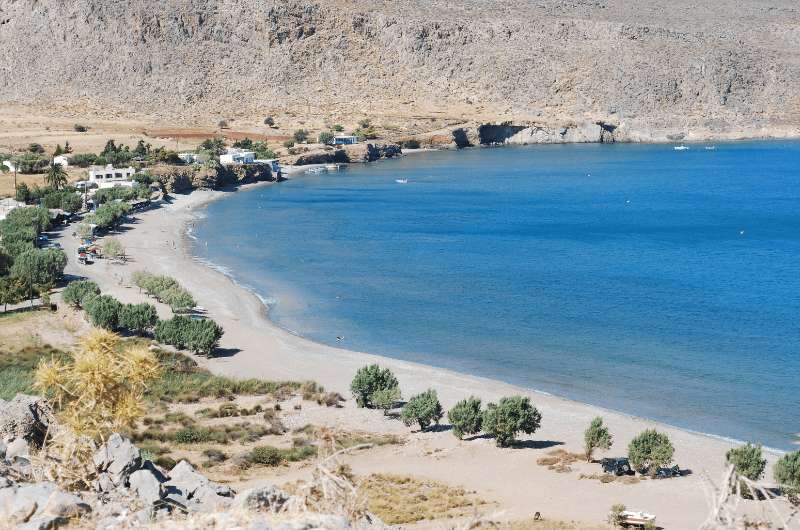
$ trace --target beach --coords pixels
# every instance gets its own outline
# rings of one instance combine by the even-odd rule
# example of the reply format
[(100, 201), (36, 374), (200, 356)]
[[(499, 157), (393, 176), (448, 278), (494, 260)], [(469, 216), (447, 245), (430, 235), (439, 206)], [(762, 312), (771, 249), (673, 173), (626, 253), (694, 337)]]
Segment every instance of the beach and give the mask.
[[(239, 378), (313, 380), (350, 399), (349, 384), (357, 369), (372, 362), (391, 368), (399, 380), (405, 398), (433, 387), (446, 410), (461, 399), (474, 394), (487, 402), (515, 394), (527, 395), (543, 414), (542, 428), (517, 449), (497, 449), (490, 438), (459, 441), (449, 432), (416, 433), (376, 411), (357, 411), (351, 398), (342, 411), (331, 411), (327, 420), (333, 424), (348, 421), (367, 430), (410, 433), (410, 442), (400, 447), (377, 448), (350, 460), (355, 473), (388, 472), (418, 475), (463, 487), (497, 503), (505, 519), (524, 519), (540, 511), (545, 517), (591, 524), (602, 524), (612, 504), (623, 503), (629, 508), (657, 514), (659, 525), (668, 528), (697, 528), (708, 514), (707, 491), (722, 478), (726, 451), (735, 445), (732, 441), (691, 432), (489, 379), (319, 344), (290, 333), (270, 322), (263, 300), (212, 267), (192, 257), (186, 230), (203, 215), (203, 206), (235, 192), (200, 190), (135, 215), (136, 220), (117, 235), (130, 259), (124, 266), (101, 260), (84, 267), (73, 260), (78, 242), (67, 230), (60, 240), (70, 259), (65, 273), (92, 279), (106, 292), (125, 302), (153, 302), (131, 284), (131, 273), (142, 270), (175, 277), (225, 330), (216, 357), (196, 360), (213, 372)], [(535, 462), (555, 448), (579, 453), (583, 448), (583, 431), (595, 416), (602, 416), (615, 437), (613, 449), (595, 456), (625, 456), (629, 440), (644, 429), (653, 428), (668, 433), (675, 447), (675, 463), (692, 473), (680, 478), (641, 481), (635, 484), (605, 483), (578, 475), (601, 473), (599, 464), (575, 463), (571, 473), (558, 473)], [(771, 464), (780, 454), (767, 451), (769, 481)], [(156, 303), (160, 316), (172, 315), (167, 307)], [(763, 508), (756, 502), (747, 505), (755, 512)], [(268, 182), (248, 186), (275, 185)]]

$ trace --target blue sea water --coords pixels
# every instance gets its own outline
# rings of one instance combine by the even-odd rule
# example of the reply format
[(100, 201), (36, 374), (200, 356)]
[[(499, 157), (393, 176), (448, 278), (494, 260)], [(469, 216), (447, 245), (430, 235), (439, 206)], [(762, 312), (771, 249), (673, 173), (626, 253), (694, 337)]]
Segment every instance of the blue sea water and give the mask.
[(320, 175), (305, 176), (274, 186), (239, 192), (208, 206), (207, 216), (195, 229), (197, 255), (231, 270), (235, 279), (275, 301), (270, 315), (278, 324), (317, 341), (490, 377), (696, 430), (791, 450), (800, 428), (800, 142), (720, 143), (712, 150), (697, 146), (682, 152), (665, 145), (562, 145), (424, 153)]

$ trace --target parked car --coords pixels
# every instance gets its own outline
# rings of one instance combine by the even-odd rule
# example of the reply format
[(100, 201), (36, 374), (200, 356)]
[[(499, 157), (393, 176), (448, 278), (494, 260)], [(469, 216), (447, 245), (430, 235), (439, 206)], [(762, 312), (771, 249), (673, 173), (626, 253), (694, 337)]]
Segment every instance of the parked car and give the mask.
[(656, 474), (656, 478), (664, 478), (679, 477), (683, 475), (682, 470), (677, 465), (667, 468), (659, 468)]
[(600, 462), (604, 472), (613, 474), (617, 476), (634, 474), (628, 458), (603, 458)]

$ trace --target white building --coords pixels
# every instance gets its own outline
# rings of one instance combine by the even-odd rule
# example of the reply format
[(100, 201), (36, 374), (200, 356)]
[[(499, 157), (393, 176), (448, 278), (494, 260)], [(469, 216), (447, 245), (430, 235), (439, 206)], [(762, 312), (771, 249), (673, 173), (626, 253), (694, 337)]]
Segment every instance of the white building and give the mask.
[(225, 154), (220, 155), (220, 163), (223, 165), (250, 164), (254, 163), (255, 159), (255, 152), (236, 148), (228, 148)]
[(279, 164), (278, 159), (255, 159), (254, 162), (256, 164), (268, 165), (270, 168), (273, 175), (277, 176), (281, 174), (281, 169)]
[(133, 186), (131, 179), (135, 173), (134, 167), (120, 168), (114, 168), (111, 163), (106, 166), (91, 166), (89, 169), (89, 184), (94, 183), (100, 188), (106, 188), (120, 185), (125, 186)]
[(69, 166), (69, 157), (66, 155), (61, 155), (55, 156), (53, 159), (53, 164), (59, 164), (63, 167), (65, 167), (65, 168)]
[(188, 153), (180, 153), (177, 155), (184, 163), (189, 164), (199, 164), (201, 161), (197, 153), (186, 152)]
[(350, 145), (358, 143), (358, 137), (353, 135), (336, 135), (330, 142), (331, 145)]

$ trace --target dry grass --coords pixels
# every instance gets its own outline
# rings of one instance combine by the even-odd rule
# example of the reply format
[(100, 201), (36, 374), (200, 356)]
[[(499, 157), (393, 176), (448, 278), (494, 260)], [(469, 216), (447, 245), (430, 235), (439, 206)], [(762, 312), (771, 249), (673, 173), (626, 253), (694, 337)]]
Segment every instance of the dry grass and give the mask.
[(583, 474), (579, 474), (579, 479), (599, 480), (602, 483), (610, 483), (614, 482), (624, 484), (636, 484), (643, 480), (639, 477), (634, 475), (628, 475), (618, 476), (607, 473), (598, 474), (596, 473), (589, 475)]
[(479, 498), (473, 493), (460, 488), (449, 486), (436, 481), (401, 475), (385, 474), (372, 474), (357, 481), (358, 491), (366, 497), (368, 509), (388, 524), (406, 524), (426, 520), (446, 519), (465, 516), (479, 509), (486, 511), (487, 502)]
[(555, 471), (559, 473), (568, 473), (572, 471), (571, 464), (585, 460), (585, 455), (578, 453), (571, 453), (563, 449), (558, 449), (548, 452), (546, 457), (542, 457), (537, 460), (537, 464), (541, 466), (547, 466), (549, 470)]
[(609, 530), (609, 527), (604, 525), (593, 525), (589, 526), (584, 524), (572, 522), (560, 521), (543, 519), (539, 520), (527, 519), (528, 520), (517, 521), (501, 524), (495, 527), (496, 530)]

